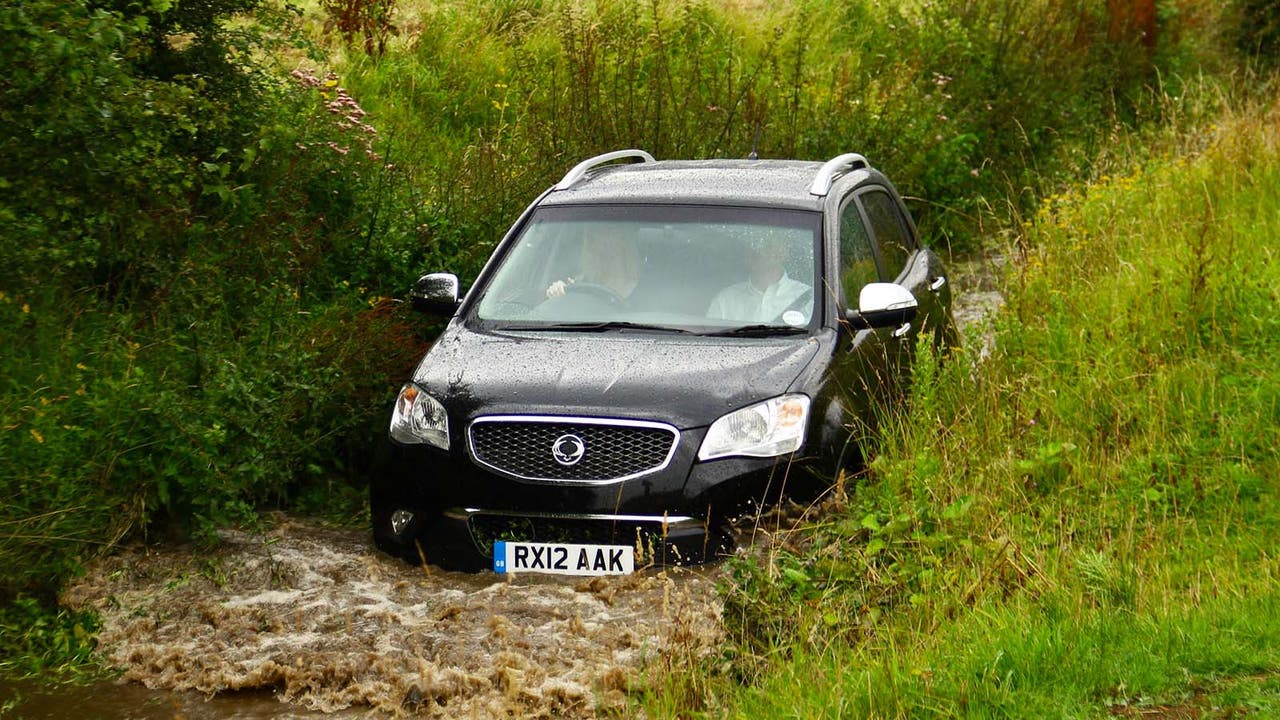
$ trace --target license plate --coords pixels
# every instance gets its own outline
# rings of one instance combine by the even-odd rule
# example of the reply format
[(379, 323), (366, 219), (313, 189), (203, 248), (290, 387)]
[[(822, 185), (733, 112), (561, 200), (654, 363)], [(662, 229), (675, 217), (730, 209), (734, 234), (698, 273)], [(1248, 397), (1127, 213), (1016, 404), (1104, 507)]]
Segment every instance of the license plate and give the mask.
[(634, 572), (634, 548), (630, 546), (548, 543), (506, 542), (497, 540), (494, 544), (493, 567), (495, 573), (508, 573), (529, 572), (574, 575), (615, 575), (630, 574)]

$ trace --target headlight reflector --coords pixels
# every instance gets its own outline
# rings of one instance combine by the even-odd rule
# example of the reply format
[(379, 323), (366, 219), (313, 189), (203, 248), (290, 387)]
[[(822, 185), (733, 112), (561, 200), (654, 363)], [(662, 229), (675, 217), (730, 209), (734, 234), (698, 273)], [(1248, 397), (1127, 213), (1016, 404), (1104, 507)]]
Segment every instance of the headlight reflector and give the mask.
[(730, 456), (773, 457), (798, 450), (803, 445), (810, 401), (806, 395), (792, 394), (781, 396), (726, 414), (711, 424), (699, 450), (698, 459), (703, 461)]
[(405, 444), (428, 444), (445, 450), (449, 449), (449, 436), (447, 415), (442, 404), (413, 383), (407, 383), (402, 388), (396, 400), (390, 427), (390, 435), (395, 441)]

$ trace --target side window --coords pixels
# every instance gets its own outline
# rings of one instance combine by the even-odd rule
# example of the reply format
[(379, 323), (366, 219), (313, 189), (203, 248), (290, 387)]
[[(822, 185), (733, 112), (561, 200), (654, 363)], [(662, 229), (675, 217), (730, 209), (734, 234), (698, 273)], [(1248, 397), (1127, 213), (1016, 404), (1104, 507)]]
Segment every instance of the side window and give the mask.
[(841, 283), (848, 306), (856, 308), (861, 288), (868, 283), (876, 281), (877, 273), (870, 238), (856, 202), (849, 200), (841, 212), (840, 221), (840, 275)]
[(913, 242), (896, 204), (889, 194), (883, 191), (876, 190), (861, 194), (858, 199), (863, 205), (874, 237), (879, 250), (882, 263), (880, 276), (883, 281), (895, 281), (905, 268), (908, 257), (915, 248)]

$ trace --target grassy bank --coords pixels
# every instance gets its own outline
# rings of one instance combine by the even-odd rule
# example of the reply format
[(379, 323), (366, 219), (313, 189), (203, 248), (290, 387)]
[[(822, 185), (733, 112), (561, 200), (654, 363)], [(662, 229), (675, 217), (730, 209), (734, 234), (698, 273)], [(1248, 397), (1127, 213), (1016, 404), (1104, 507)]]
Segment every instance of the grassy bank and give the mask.
[(995, 323), (995, 350), (982, 363), (964, 355), (918, 372), (911, 412), (895, 424), (870, 471), (774, 556), (739, 563), (724, 592), (730, 640), (725, 656), (670, 677), (654, 698), (656, 715), (697, 707), (714, 717), (1219, 717), (1280, 713), (1280, 453), (1280, 318), (1276, 317), (1280, 272), (1275, 239), (1280, 233), (1280, 107), (1270, 97), (1264, 105), (1228, 114), (1212, 126), (1185, 129), (1157, 155), (1113, 156), (1113, 173), (1047, 200), (1008, 249), (1017, 259), (1004, 281), (1008, 303)]

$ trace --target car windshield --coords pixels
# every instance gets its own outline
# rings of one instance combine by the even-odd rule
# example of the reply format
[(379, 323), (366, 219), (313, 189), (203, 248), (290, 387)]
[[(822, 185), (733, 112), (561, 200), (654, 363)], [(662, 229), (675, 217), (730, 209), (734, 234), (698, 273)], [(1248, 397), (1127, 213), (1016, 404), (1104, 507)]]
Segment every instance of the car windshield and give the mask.
[(813, 323), (820, 213), (758, 208), (690, 206), (594, 206), (551, 206), (538, 209), (482, 289), (474, 316), (490, 328), (554, 328), (576, 330), (624, 328), (703, 333), (772, 334), (803, 331)]

